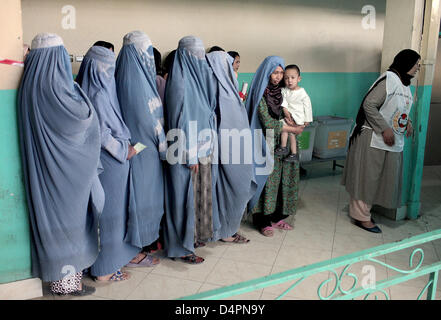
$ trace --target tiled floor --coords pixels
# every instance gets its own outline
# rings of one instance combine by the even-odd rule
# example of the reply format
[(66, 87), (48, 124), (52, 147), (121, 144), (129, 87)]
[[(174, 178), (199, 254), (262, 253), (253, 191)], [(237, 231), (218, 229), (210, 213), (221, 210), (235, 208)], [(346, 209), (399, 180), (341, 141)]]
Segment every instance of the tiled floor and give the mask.
[[(308, 171), (308, 177), (300, 181), (300, 205), (297, 215), (287, 221), (294, 224), (295, 229), (291, 231), (276, 230), (274, 237), (270, 238), (264, 237), (247, 222), (243, 222), (240, 232), (251, 240), (248, 244), (209, 243), (206, 247), (197, 249), (196, 253), (207, 259), (203, 264), (194, 266), (164, 258), (159, 265), (152, 268), (144, 268), (130, 269), (131, 279), (111, 284), (97, 284), (86, 278), (84, 283), (97, 287), (95, 294), (81, 299), (173, 299), (269, 275), (365, 249), (441, 228), (441, 167), (425, 167), (421, 193), (421, 217), (414, 221), (396, 221), (374, 214), (376, 221), (383, 230), (383, 234), (373, 234), (360, 229), (351, 223), (347, 211), (348, 195), (340, 183), (342, 169), (338, 168), (333, 173), (330, 162), (305, 166)], [(329, 278), (334, 278), (327, 272), (309, 278), (297, 288), (286, 295), (283, 299), (317, 299), (317, 289), (322, 282)], [(391, 299), (408, 299), (415, 300), (426, 283), (426, 278), (420, 278), (415, 280), (386, 289)], [(287, 288), (288, 284), (262, 289), (235, 297), (232, 299), (274, 299)], [(425, 264), (441, 260), (441, 240), (423, 245)], [(378, 258), (384, 262), (405, 269), (409, 269), (408, 263), (410, 250)], [(379, 265), (374, 265), (377, 281), (394, 276), (396, 272)], [(363, 267), (367, 263), (361, 263), (351, 266), (351, 272), (357, 274), (361, 280)], [(335, 284), (334, 279), (321, 290), (324, 296), (332, 292)], [(50, 295), (45, 285), (45, 296), (41, 299), (73, 299), (70, 297), (61, 297)], [(349, 289), (353, 282), (349, 278), (344, 281), (343, 289)], [(438, 291), (437, 298), (441, 300), (441, 291)]]

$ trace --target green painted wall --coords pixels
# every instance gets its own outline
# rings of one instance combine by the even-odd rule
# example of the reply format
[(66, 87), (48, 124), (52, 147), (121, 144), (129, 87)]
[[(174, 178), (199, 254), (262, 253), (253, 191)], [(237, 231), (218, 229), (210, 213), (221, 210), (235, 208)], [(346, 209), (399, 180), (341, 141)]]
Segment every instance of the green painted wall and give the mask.
[[(302, 80), (300, 84), (306, 91), (311, 99), (314, 116), (333, 115), (342, 117), (355, 118), (363, 98), (366, 93), (375, 80), (379, 77), (380, 73), (375, 72), (357, 73), (338, 73), (302, 72)], [(250, 86), (254, 73), (239, 73), (238, 81), (240, 90), (242, 87), (242, 82), (248, 82)]]
[(17, 126), (16, 107), (16, 100), (17, 90), (0, 90), (0, 204), (0, 283), (10, 282), (24, 279), (31, 278), (30, 230), (24, 188), (22, 181), (22, 175)]
[[(418, 86), (417, 97), (412, 108), (410, 117), (412, 121), (414, 129), (414, 134), (412, 138), (408, 138), (405, 144), (403, 166), (403, 183), (402, 204), (408, 206), (407, 217), (411, 219), (416, 219), (419, 214), (421, 201), (420, 201), (422, 177), (424, 164), (424, 158), (429, 117), (432, 92), (432, 86)], [(416, 87), (412, 87), (412, 92), (415, 96)]]
[[(310, 73), (304, 72), (302, 76), (301, 86), (305, 88), (311, 99), (314, 116), (329, 115), (351, 118), (355, 121), (356, 116), (362, 100), (369, 88), (380, 75), (380, 73)], [(406, 138), (405, 147), (403, 153), (403, 173), (402, 196), (402, 205), (412, 205), (419, 206), (422, 169), (422, 164), (420, 159), (418, 159), (418, 155), (424, 154), (421, 143), (425, 141), (426, 137), (428, 111), (427, 106), (430, 106), (430, 96), (431, 88), (421, 87), (418, 90), (418, 96), (411, 111), (411, 118), (415, 127), (415, 134), (413, 138)], [(251, 84), (254, 73), (240, 73), (238, 79), (240, 90), (244, 81)], [(421, 121), (418, 121), (417, 113), (422, 114)], [(415, 87), (411, 87), (412, 94), (415, 94)], [(418, 128), (421, 123), (421, 129)]]

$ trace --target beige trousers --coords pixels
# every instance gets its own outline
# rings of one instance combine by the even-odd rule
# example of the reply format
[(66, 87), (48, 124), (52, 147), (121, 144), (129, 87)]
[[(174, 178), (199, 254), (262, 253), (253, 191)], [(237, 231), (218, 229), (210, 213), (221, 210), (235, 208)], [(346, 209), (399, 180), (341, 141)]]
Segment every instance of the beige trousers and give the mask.
[(371, 221), (371, 215), (370, 211), (372, 207), (373, 206), (367, 204), (361, 200), (356, 200), (351, 198), (350, 202), (349, 203), (349, 215), (354, 219), (359, 221), (366, 222)]

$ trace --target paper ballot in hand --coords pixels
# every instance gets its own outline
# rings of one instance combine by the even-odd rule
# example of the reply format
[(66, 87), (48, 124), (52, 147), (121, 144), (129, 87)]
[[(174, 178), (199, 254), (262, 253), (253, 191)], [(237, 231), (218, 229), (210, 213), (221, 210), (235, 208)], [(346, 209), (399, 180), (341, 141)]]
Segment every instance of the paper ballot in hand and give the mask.
[(239, 95), (242, 101), (245, 101), (246, 97), (246, 95), (248, 87), (248, 83), (244, 81), (242, 89), (239, 93)]
[(141, 143), (137, 142), (139, 143), (136, 143), (134, 146), (135, 151), (136, 149), (137, 154), (144, 150), (147, 147)]

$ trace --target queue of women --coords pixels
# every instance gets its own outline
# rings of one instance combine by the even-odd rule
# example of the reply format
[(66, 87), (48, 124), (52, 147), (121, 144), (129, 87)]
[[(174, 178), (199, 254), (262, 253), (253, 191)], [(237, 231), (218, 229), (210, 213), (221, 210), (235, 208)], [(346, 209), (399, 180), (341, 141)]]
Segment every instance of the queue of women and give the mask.
[[(124, 281), (131, 276), (121, 268), (150, 267), (161, 262), (147, 249), (161, 237), (165, 255), (169, 258), (192, 264), (202, 263), (204, 259), (195, 254), (195, 249), (211, 241), (223, 241), (241, 245), (250, 241), (238, 233), (243, 214), (252, 214), (254, 223), (264, 236), (272, 236), (275, 228), (287, 230), (294, 228), (284, 220), (296, 212), (298, 198), (299, 162), (288, 162), (272, 154), (282, 132), (300, 134), (304, 128), (281, 121), (283, 113), (274, 118), (273, 111), (279, 109), (282, 103), (281, 90), (285, 64), (280, 56), (268, 56), (259, 67), (250, 86), (245, 106), (241, 100), (232, 57), (223, 51), (205, 52), (203, 43), (198, 37), (188, 36), (181, 39), (174, 54), (167, 57), (165, 89), (159, 90), (152, 43), (145, 33), (135, 30), (124, 37), (123, 46), (116, 60), (112, 44), (99, 41), (88, 50), (74, 82), (69, 56), (59, 35), (40, 33), (33, 39), (30, 51), (25, 60), (24, 72), (18, 95), (18, 113), (24, 176), (32, 235), (32, 274), (50, 283), (51, 291), (56, 294), (89, 295), (96, 289), (82, 284), (83, 271), (87, 270), (96, 281)], [(408, 116), (412, 101), (408, 86), (419, 62), (419, 54), (407, 51), (397, 57), (388, 72), (376, 82), (362, 102), (343, 180), (351, 196), (350, 214), (363, 229), (374, 232), (378, 231), (371, 220), (369, 210), (374, 202), (390, 207), (399, 206), (399, 194), (403, 132), (411, 133), (411, 122), (394, 126), (394, 106)], [(235, 163), (218, 161), (237, 152), (242, 160), (248, 152), (243, 143), (225, 145), (224, 136), (212, 137), (222, 130), (252, 131), (252, 161)], [(260, 154), (265, 161), (260, 161), (255, 154)], [(178, 131), (171, 140), (169, 134)], [(213, 132), (207, 136), (200, 132)]]

